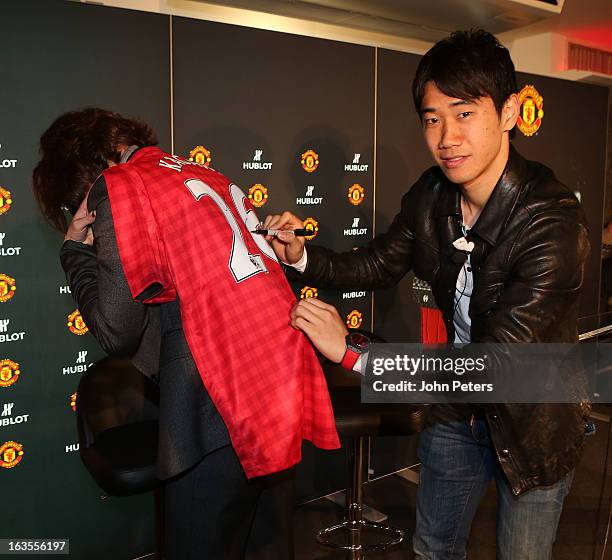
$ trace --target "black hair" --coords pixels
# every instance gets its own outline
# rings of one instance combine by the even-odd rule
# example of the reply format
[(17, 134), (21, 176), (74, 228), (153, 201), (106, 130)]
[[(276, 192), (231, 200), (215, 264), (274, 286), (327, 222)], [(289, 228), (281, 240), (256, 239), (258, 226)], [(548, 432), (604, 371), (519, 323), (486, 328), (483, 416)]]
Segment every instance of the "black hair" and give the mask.
[(421, 114), (422, 105), (426, 84), (432, 81), (440, 91), (450, 97), (472, 101), (481, 97), (490, 96), (500, 117), (504, 103), (517, 89), (515, 69), (508, 50), (490, 33), (481, 29), (465, 31), (457, 31), (434, 45), (421, 59), (412, 84), (413, 99), (417, 113)]

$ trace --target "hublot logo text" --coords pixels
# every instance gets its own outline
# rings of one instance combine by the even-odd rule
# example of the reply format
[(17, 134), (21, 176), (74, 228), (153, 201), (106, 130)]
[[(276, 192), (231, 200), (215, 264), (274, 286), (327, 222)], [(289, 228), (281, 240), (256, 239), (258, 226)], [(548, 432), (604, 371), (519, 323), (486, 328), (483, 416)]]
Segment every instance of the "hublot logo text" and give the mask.
[(69, 366), (63, 367), (62, 371), (62, 375), (69, 375), (77, 373), (83, 373), (93, 365), (93, 363), (87, 363), (86, 355), (88, 351), (84, 350), (85, 351), (79, 351), (77, 358), (75, 362), (76, 365)]
[(263, 152), (264, 151), (260, 149), (256, 149), (252, 161), (247, 161), (243, 162), (243, 170), (272, 170), (272, 162), (261, 162)]
[(19, 332), (9, 333), (8, 330), (10, 319), (0, 319), (0, 343), (20, 341), (24, 339), (25, 332)]
[(358, 236), (367, 234), (367, 228), (360, 228), (359, 223), (360, 217), (355, 217), (353, 221), (352, 227), (344, 230), (344, 236)]
[(6, 233), (0, 232), (0, 256), (11, 256), (20, 255), (21, 247), (4, 247), (4, 240)]
[(27, 422), (29, 418), (29, 414), (20, 415), (12, 417), (14, 403), (4, 403), (0, 417), (0, 427), (10, 426)]
[(359, 164), (361, 153), (355, 153), (353, 160), (351, 164), (347, 164), (344, 166), (344, 170), (350, 172), (367, 172), (369, 165), (367, 164)]
[(344, 292), (342, 296), (343, 299), (352, 299), (364, 297), (366, 296), (366, 291), (355, 291), (351, 292)]
[(296, 204), (301, 205), (318, 205), (322, 204), (323, 197), (317, 197), (313, 196), (314, 191), (315, 187), (314, 185), (308, 185), (306, 188), (306, 193), (304, 197), (300, 197), (296, 198)]

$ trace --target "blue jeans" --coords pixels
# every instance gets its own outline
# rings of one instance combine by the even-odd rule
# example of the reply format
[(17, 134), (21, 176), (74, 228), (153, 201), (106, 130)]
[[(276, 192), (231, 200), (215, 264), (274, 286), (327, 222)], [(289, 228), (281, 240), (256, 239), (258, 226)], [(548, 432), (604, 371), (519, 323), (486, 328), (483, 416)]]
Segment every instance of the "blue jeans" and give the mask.
[(495, 479), (497, 490), (497, 560), (550, 560), (564, 499), (569, 492), (574, 471), (552, 486), (534, 488), (518, 497), (513, 494), (498, 462), (490, 441), (486, 420), (472, 419), (472, 421), (452, 421), (435, 423), (421, 433), (418, 452), (421, 462), (420, 481), (417, 492), (417, 518), (413, 544), (416, 558), (426, 560), (463, 560), (466, 556), (466, 546), (473, 518), (492, 478)]

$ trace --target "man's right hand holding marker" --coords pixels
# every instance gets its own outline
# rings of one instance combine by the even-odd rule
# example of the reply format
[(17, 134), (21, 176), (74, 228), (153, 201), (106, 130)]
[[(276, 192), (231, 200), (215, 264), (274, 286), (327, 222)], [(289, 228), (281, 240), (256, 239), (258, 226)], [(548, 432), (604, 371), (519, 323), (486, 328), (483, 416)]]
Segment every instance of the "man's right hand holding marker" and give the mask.
[(305, 249), (305, 241), (304, 237), (292, 235), (291, 230), (304, 229), (304, 222), (292, 213), (286, 211), (279, 215), (268, 215), (265, 219), (262, 225), (262, 229), (275, 230), (282, 230), (275, 236), (265, 236), (270, 243), (277, 257), (284, 263), (290, 265), (294, 265), (302, 259)]

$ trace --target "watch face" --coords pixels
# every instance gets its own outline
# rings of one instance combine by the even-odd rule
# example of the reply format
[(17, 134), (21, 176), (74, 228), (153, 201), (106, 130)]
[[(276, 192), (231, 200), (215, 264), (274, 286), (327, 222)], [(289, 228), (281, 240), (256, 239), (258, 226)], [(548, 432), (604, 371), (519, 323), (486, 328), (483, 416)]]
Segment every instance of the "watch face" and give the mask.
[(357, 332), (349, 333), (349, 341), (350, 345), (354, 347), (360, 351), (365, 351), (370, 345), (370, 340), (367, 336)]

